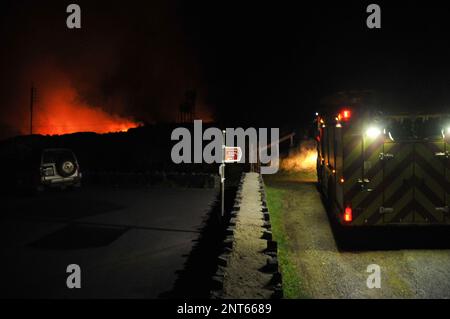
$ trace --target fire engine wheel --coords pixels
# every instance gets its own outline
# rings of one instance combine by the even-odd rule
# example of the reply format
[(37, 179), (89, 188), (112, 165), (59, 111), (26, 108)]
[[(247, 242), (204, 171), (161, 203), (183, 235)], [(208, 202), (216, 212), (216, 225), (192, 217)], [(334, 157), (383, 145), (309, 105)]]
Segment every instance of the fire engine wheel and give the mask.
[(61, 177), (66, 177), (70, 176), (74, 173), (76, 169), (76, 165), (75, 164), (72, 160), (66, 158), (62, 158), (58, 160), (56, 164), (56, 168), (59, 175), (63, 176)]

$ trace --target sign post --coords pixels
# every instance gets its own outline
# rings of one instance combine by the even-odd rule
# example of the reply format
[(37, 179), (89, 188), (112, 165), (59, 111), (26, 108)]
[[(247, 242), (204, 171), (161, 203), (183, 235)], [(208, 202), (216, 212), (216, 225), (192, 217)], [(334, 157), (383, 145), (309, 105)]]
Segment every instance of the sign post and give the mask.
[(219, 168), (219, 172), (221, 179), (221, 216), (223, 219), (224, 215), (224, 210), (225, 212), (224, 204), (225, 194), (224, 196), (225, 180), (225, 160), (226, 136), (226, 131), (224, 130), (222, 131), (223, 135), (223, 142), (222, 149), (223, 151), (222, 162)]
[(224, 214), (224, 194), (225, 170), (225, 164), (223, 161), (222, 163), (219, 167), (219, 172), (221, 179), (221, 215), (223, 218)]
[(225, 187), (225, 163), (235, 163), (240, 161), (242, 157), (242, 151), (240, 147), (227, 147), (226, 144), (225, 135), (226, 131), (223, 129), (223, 143), (222, 147), (223, 151), (222, 162), (219, 168), (219, 173), (221, 180), (221, 215), (223, 219), (225, 212), (224, 201), (225, 203), (225, 193), (224, 195)]

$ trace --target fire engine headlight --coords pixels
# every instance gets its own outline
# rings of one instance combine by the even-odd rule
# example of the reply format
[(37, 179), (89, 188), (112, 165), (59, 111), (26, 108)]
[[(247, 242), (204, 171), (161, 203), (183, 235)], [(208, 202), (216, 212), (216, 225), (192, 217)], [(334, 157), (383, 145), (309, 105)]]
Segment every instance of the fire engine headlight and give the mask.
[(374, 126), (370, 126), (366, 131), (366, 135), (370, 138), (377, 138), (382, 132), (382, 130), (378, 127)]
[(450, 126), (446, 126), (448, 127), (443, 127), (441, 130), (442, 137), (445, 138), (450, 136)]

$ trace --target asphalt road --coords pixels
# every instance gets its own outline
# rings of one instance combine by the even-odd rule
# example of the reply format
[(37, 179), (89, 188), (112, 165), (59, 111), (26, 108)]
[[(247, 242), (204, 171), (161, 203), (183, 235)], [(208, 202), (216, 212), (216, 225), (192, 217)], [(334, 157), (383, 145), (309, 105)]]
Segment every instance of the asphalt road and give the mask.
[[(75, 192), (50, 192), (34, 196), (23, 197), (17, 196), (1, 198), (0, 217), (0, 271), (2, 278), (0, 297), (59, 298), (156, 298), (162, 293), (171, 290), (177, 277), (177, 271), (182, 270), (195, 241), (199, 236), (199, 230), (218, 190), (210, 189), (154, 188), (140, 189), (85, 188)], [(68, 289), (66, 285), (68, 264), (78, 264), (81, 268), (81, 289)]]
[[(331, 224), (314, 182), (291, 177), (274, 177), (265, 179), (271, 194), (277, 194), (279, 199), (281, 228), (286, 244), (284, 255), (287, 259), (290, 270), (296, 273), (294, 277), (298, 279), (300, 293), (293, 297), (314, 298), (450, 298), (450, 229), (427, 229), (420, 231), (416, 229), (390, 230), (379, 230), (363, 233), (348, 234), (344, 238)], [(368, 276), (367, 267), (372, 264), (379, 265), (381, 270), (381, 287), (369, 289), (367, 285)]]

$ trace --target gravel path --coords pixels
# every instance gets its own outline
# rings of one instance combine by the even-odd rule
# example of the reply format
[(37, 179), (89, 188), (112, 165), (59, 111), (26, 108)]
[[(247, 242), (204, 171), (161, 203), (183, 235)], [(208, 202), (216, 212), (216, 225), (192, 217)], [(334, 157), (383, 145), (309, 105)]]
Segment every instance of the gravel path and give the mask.
[(224, 276), (224, 281), (223, 298), (270, 298), (272, 291), (262, 288), (268, 283), (271, 278), (271, 274), (266, 274), (259, 271), (266, 263), (267, 256), (261, 253), (266, 247), (267, 241), (261, 238), (263, 230), (263, 220), (262, 218), (260, 193), (258, 192), (259, 186), (258, 173), (246, 173), (242, 190), (242, 200), (236, 223), (233, 248)]
[[(271, 185), (269, 186), (283, 192), (283, 207), (282, 216), (284, 232), (289, 239), (289, 252), (292, 257), (292, 261), (301, 279), (301, 288), (305, 295), (312, 298), (450, 298), (450, 249), (416, 249), (343, 251), (338, 249), (328, 218), (314, 183), (291, 182)], [(369, 264), (378, 264), (381, 268), (381, 288), (368, 289), (366, 283), (369, 274), (366, 271)]]

